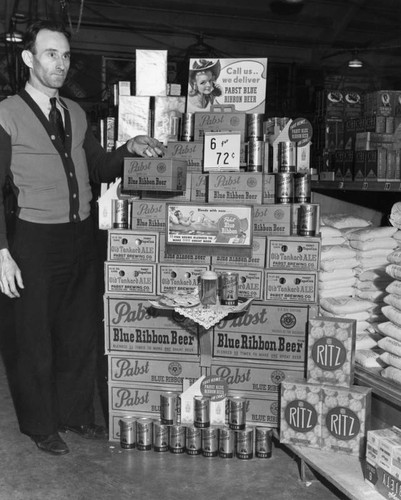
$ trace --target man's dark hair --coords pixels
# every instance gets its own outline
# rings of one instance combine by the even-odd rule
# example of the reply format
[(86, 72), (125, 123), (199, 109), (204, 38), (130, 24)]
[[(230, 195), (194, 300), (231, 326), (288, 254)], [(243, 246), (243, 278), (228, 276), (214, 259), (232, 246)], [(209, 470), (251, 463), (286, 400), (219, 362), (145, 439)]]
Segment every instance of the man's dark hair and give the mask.
[(60, 32), (66, 36), (69, 41), (70, 37), (70, 33), (66, 29), (63, 23), (55, 21), (47, 20), (38, 20), (29, 25), (24, 35), (23, 42), (23, 46), (24, 50), (28, 50), (33, 53), (35, 53), (35, 44), (37, 35), (40, 31), (44, 29), (56, 32)]

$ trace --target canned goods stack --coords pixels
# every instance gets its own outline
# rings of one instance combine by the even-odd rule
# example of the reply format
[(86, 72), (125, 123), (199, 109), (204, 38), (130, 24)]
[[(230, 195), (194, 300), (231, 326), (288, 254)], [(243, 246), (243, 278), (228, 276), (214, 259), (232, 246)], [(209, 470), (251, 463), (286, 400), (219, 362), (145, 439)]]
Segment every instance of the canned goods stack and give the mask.
[(126, 450), (136, 449), (140, 451), (169, 452), (173, 454), (186, 454), (192, 456), (202, 456), (208, 458), (220, 457), (226, 459), (237, 457), (242, 460), (248, 460), (254, 458), (270, 458), (272, 454), (272, 442), (273, 430), (258, 426), (252, 427), (246, 427), (246, 414), (247, 402), (245, 398), (234, 396), (228, 398), (228, 424), (221, 426), (210, 426), (209, 404), (210, 399), (203, 396), (195, 396), (194, 401), (194, 425), (184, 425), (178, 422), (177, 404), (176, 400), (178, 396), (171, 393), (161, 394), (160, 419), (141, 417), (126, 416), (119, 419), (120, 431), (120, 447)]

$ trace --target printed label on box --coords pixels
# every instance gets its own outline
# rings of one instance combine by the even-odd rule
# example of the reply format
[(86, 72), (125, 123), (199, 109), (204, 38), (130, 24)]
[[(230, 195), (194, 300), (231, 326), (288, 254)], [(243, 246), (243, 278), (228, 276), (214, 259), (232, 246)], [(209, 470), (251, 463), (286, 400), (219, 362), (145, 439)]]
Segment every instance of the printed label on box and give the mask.
[(146, 201), (134, 200), (132, 203), (132, 221), (131, 228), (136, 230), (165, 231), (166, 225), (166, 202)]
[(140, 295), (156, 295), (156, 264), (142, 265), (144, 264), (134, 264), (111, 262), (105, 262), (105, 289), (106, 293), (126, 293)]
[(109, 230), (108, 235), (108, 261), (136, 261), (157, 262), (158, 258), (158, 233), (144, 233), (127, 230)]
[(265, 295), (264, 299), (267, 301), (282, 301), (293, 302), (316, 303), (318, 290), (317, 283), (317, 272), (304, 272), (288, 270), (265, 270)]
[(320, 238), (308, 237), (294, 237), (294, 236), (283, 238), (273, 237), (271, 236), (267, 238), (266, 255), (266, 267), (273, 269), (275, 268), (286, 269), (318, 271), (320, 263), (320, 253), (321, 243)]
[(190, 293), (197, 289), (200, 276), (203, 272), (209, 269), (208, 265), (194, 267), (191, 265), (187, 266), (175, 264), (158, 264), (158, 295), (171, 292), (177, 293), (178, 292), (185, 292)]
[(232, 267), (221, 267), (213, 266), (212, 269), (218, 274), (226, 272), (232, 272), (238, 274), (238, 296), (245, 298), (252, 298), (256, 300), (262, 300), (263, 296), (263, 271), (259, 269), (253, 269), (249, 268), (243, 269)]

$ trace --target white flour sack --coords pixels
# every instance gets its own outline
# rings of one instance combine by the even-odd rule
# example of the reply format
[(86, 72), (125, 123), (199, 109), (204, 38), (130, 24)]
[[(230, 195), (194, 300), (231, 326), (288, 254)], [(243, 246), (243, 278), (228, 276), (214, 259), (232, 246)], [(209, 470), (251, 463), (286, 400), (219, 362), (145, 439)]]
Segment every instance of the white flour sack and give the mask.
[(396, 230), (398, 231), (394, 233), (392, 237), (399, 242), (400, 246), (401, 244), (401, 230)]
[(390, 380), (397, 383), (397, 384), (401, 384), (401, 370), (393, 367), (392, 366), (388, 366), (381, 371), (380, 374), (382, 377)]
[(384, 279), (382, 280), (388, 279), (388, 275), (386, 272), (385, 268), (380, 268), (376, 269), (370, 269), (359, 273), (358, 278), (361, 281), (374, 281)]
[(320, 268), (324, 271), (333, 271), (337, 269), (347, 269), (345, 268), (351, 269), (357, 266), (358, 265), (358, 261), (355, 256), (351, 258), (339, 259), (328, 260), (326, 261), (321, 261)]
[(327, 281), (320, 281), (319, 284), (319, 290), (329, 290), (339, 288), (349, 287), (353, 287), (355, 285), (356, 279), (355, 277), (351, 277), (351, 278), (335, 280)]
[(329, 226), (321, 225), (320, 228), (321, 239), (328, 238), (342, 237), (342, 234), (340, 230), (336, 228)]
[(388, 264), (385, 269), (387, 274), (393, 278), (396, 279), (401, 280), (401, 266), (400, 266), (396, 264)]
[(345, 296), (348, 297), (352, 297), (354, 294), (354, 287), (352, 286), (344, 287), (346, 286), (341, 286), (338, 288), (332, 288), (328, 290), (325, 290), (319, 289), (319, 295), (320, 299), (336, 298), (340, 298)]
[(384, 351), (389, 352), (398, 356), (401, 356), (401, 342), (398, 341), (389, 337), (384, 337), (378, 341), (378, 347), (380, 347)]
[(363, 251), (370, 251), (380, 249), (385, 250), (380, 254), (386, 257), (395, 248), (399, 245), (393, 238), (389, 237), (384, 237), (382, 238), (378, 238), (366, 240), (362, 240), (350, 239), (348, 243), (352, 249)]
[(382, 313), (385, 317), (396, 325), (396, 326), (401, 327), (401, 311), (398, 311), (397, 309), (390, 305), (385, 305), (387, 306), (382, 307)]
[(378, 368), (384, 368), (386, 365), (383, 360), (380, 359), (380, 352), (369, 349), (364, 349), (355, 351), (355, 362), (360, 365), (364, 367), (373, 369)]
[(370, 349), (375, 347), (376, 345), (377, 347), (378, 338), (379, 337), (374, 334), (366, 333), (360, 333), (362, 334), (358, 334), (357, 333), (355, 346), (356, 350), (366, 349)]
[(382, 291), (374, 290), (375, 291), (369, 290), (360, 290), (356, 289), (354, 294), (356, 298), (357, 297), (361, 299), (365, 299), (370, 301), (378, 303), (378, 302), (382, 302), (385, 296), (386, 296), (386, 292)]
[(361, 228), (366, 227), (371, 225), (371, 221), (369, 221), (363, 218), (351, 215), (345, 214), (332, 214), (330, 215), (322, 215), (321, 220), (324, 225), (331, 226), (338, 229), (349, 228)]
[(352, 232), (350, 239), (357, 241), (367, 241), (387, 239), (391, 238), (393, 234), (397, 233), (397, 228), (390, 226), (384, 226), (382, 227), (372, 227), (362, 228)]
[(389, 262), (393, 264), (401, 265), (401, 249), (397, 249), (388, 255), (387, 256), (388, 263)]
[(401, 327), (399, 327), (390, 321), (385, 322), (377, 324), (379, 332), (384, 335), (392, 338), (396, 340), (401, 342)]
[(331, 245), (338, 246), (342, 245), (346, 242), (346, 238), (343, 236), (339, 236), (337, 237), (322, 237), (321, 242), (322, 246), (333, 246)]
[(339, 297), (335, 298), (325, 298), (320, 301), (321, 308), (338, 315), (341, 317), (344, 314), (348, 314), (360, 312), (364, 311), (368, 311), (375, 307), (375, 303), (368, 300), (361, 299), (352, 297)]
[(401, 369), (401, 357), (391, 353), (387, 352), (382, 352), (382, 354), (380, 354), (380, 359), (385, 363), (396, 368)]
[(323, 245), (321, 248), (321, 261), (333, 260), (340, 259), (344, 259), (356, 257), (356, 250), (344, 245)]
[(394, 307), (396, 309), (401, 312), (401, 296), (394, 294), (387, 294), (382, 301), (389, 305)]
[(386, 288), (385, 291), (389, 293), (393, 293), (401, 296), (401, 281), (397, 280), (395, 280), (390, 283), (389, 283)]
[(320, 271), (318, 276), (318, 280), (321, 282), (327, 282), (350, 279), (355, 277), (355, 273), (353, 269), (349, 268), (347, 269), (342, 269), (327, 271)]

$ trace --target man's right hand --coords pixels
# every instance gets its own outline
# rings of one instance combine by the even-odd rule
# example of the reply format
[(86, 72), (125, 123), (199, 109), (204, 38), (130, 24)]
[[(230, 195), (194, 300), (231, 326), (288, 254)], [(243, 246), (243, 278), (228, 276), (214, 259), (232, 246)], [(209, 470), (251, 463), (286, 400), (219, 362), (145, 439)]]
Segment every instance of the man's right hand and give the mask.
[(5, 249), (0, 249), (0, 291), (9, 297), (12, 298), (20, 297), (17, 287), (24, 288), (21, 272), (19, 268), (7, 248), (3, 248)]

